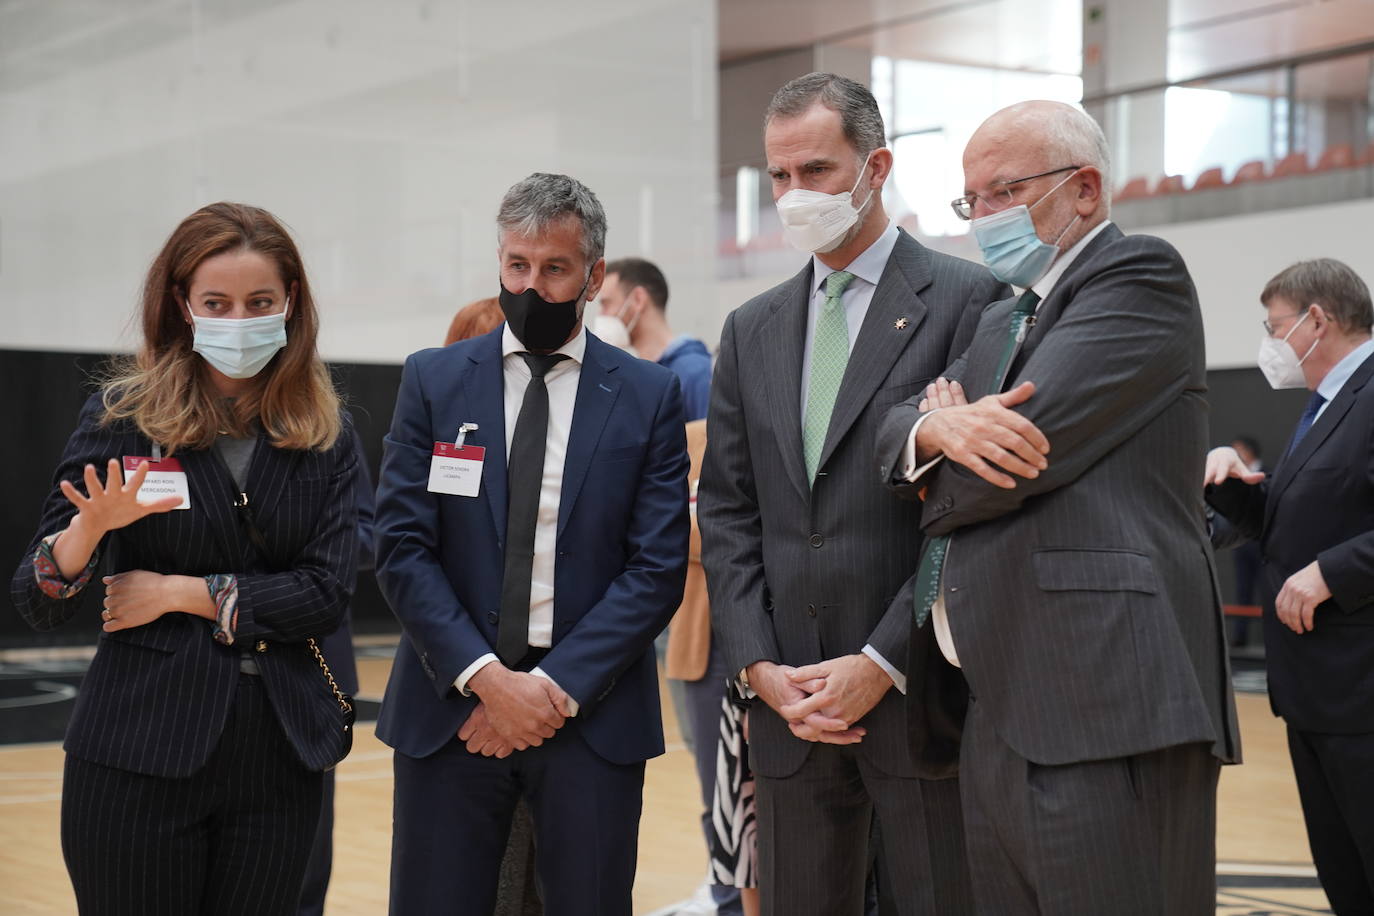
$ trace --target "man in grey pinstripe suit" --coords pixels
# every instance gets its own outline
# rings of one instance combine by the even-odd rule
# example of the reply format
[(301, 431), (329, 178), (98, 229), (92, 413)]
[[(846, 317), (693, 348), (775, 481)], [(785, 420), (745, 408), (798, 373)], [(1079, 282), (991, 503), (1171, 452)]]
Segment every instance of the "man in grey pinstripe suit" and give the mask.
[(900, 695), (920, 672), (908, 668), (909, 610), (892, 606), (892, 597), (913, 570), (920, 547), (919, 508), (891, 498), (872, 471), (872, 440), (887, 409), (920, 390), (966, 344), (982, 307), (1007, 293), (982, 267), (927, 250), (889, 222), (880, 193), (893, 164), (876, 104), (865, 86), (818, 72), (780, 88), (765, 116), (765, 147), (776, 200), (793, 243), (817, 253), (795, 277), (742, 305), (725, 322), (713, 385), (698, 508), (715, 631), (729, 666), (759, 697), (751, 713), (750, 763), (757, 777), (759, 870), (763, 912), (777, 916), (858, 916), (862, 911), (873, 823), (881, 840), (883, 890), (902, 914), (958, 914), (971, 908), (952, 758), (940, 764), (912, 758)]
[(1099, 127), (1078, 109), (1056, 103), (1030, 101), (997, 113), (976, 132), (964, 153), (965, 193), (954, 208), (969, 219), (993, 270), (1027, 292), (985, 310), (970, 348), (945, 374), (963, 387), (937, 386), (926, 406), (914, 398), (892, 410), (878, 439), (881, 471), (894, 484), (925, 487), (922, 522), (930, 547), (914, 586), (897, 599), (933, 629), (944, 658), (963, 669), (971, 697), (963, 735), (959, 782), (979, 914), (1144, 914), (1178, 916), (1215, 911), (1215, 802), (1219, 763), (1239, 760), (1239, 750), (1214, 567), (1196, 481), (1203, 465), (1207, 434), (1202, 320), (1191, 278), (1176, 250), (1158, 238), (1124, 235), (1108, 221), (1108, 149)]

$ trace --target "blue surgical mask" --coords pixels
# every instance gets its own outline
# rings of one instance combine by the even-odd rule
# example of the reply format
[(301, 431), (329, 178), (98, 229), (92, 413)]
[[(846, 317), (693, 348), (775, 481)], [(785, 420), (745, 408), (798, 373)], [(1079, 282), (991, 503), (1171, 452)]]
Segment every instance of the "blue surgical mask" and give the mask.
[(282, 313), (243, 319), (209, 318), (191, 315), (194, 328), (193, 348), (213, 367), (231, 379), (246, 379), (257, 375), (286, 343), (285, 320), (290, 306), (289, 299)]
[(1076, 172), (1070, 174), (1031, 206), (1019, 205), (973, 220), (972, 227), (986, 265), (997, 279), (1023, 289), (1030, 287), (1047, 273), (1059, 252), (1058, 243), (1080, 218), (1077, 214), (1059, 234), (1052, 245), (1038, 238), (1030, 210), (1046, 199), (1073, 176)]

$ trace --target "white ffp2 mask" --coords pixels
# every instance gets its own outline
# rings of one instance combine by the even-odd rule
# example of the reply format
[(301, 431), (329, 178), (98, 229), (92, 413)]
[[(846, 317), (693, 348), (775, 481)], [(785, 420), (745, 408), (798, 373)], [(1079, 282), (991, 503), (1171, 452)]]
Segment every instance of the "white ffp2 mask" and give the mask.
[(788, 191), (775, 204), (787, 241), (801, 251), (811, 253), (825, 253), (836, 248), (844, 235), (858, 220), (860, 211), (867, 206), (873, 195), (873, 189), (858, 208), (853, 205), (853, 195), (862, 181), (872, 154), (865, 158), (853, 188), (848, 192), (832, 194), (798, 188)]

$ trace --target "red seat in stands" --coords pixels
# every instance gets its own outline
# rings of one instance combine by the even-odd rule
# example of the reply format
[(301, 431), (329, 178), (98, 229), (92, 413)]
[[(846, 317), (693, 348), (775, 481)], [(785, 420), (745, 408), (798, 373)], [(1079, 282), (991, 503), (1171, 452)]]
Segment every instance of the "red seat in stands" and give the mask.
[(1311, 171), (1306, 152), (1294, 152), (1285, 157), (1276, 164), (1270, 177), (1277, 178), (1306, 174)]
[(1191, 190), (1196, 191), (1224, 187), (1226, 183), (1222, 167), (1217, 166), (1206, 170), (1199, 175), (1192, 185)]
[(1168, 175), (1161, 179), (1153, 192), (1157, 195), (1162, 195), (1179, 193), (1185, 190), (1182, 176), (1178, 175)]
[(1135, 177), (1128, 181), (1114, 196), (1114, 200), (1118, 202), (1128, 200), (1146, 197), (1150, 195), (1150, 191), (1148, 179), (1144, 177)]
[(1324, 150), (1315, 167), (1314, 171), (1322, 171), (1349, 168), (1357, 164), (1351, 144), (1337, 144)]
[(1256, 160), (1244, 164), (1239, 168), (1231, 180), (1230, 184), (1238, 184), (1250, 181), (1261, 180), (1267, 177), (1265, 162)]

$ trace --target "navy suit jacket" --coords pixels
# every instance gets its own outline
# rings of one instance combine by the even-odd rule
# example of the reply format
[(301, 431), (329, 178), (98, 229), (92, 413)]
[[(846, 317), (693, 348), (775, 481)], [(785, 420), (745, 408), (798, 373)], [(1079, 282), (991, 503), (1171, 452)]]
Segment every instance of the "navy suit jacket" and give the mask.
[[(671, 371), (630, 356), (589, 334), (577, 391), (561, 491), (556, 557), (553, 646), (539, 666), (578, 703), (582, 735), (597, 754), (614, 763), (638, 763), (664, 751), (653, 641), (682, 601), (688, 551), (687, 457), (680, 383)], [(376, 521), (378, 582), (409, 637), (399, 647), (376, 730), (380, 739), (410, 757), (427, 757), (452, 740), (479, 700), (459, 695), (452, 682), (497, 642), (508, 501), (501, 327), (485, 336), (414, 354), (406, 362), (380, 474)], [(451, 442), (464, 422), (479, 424), (466, 443), (487, 448), (477, 497), (436, 494), (426, 489), (434, 442)]]
[[(1274, 711), (1299, 730), (1338, 734), (1367, 733), (1374, 729), (1374, 693), (1370, 679), (1374, 666), (1374, 383), (1374, 356), (1364, 361), (1313, 424), (1296, 449), (1282, 459), (1267, 480), (1253, 487), (1233, 478), (1208, 490), (1207, 500), (1230, 520), (1242, 535), (1259, 540), (1262, 554), (1260, 580), (1270, 701)], [(1313, 631), (1298, 635), (1276, 618), (1274, 602), (1286, 579), (1315, 560), (1333, 596), (1316, 607)]]
[[(340, 756), (342, 740), (334, 697), (305, 641), (336, 630), (348, 605), (356, 571), (355, 444), (346, 413), (344, 428), (334, 447), (326, 451), (283, 450), (261, 438), (251, 460), (245, 488), (273, 562), (269, 565), (253, 547), (232, 506), (239, 489), (226, 466), (211, 450), (177, 452), (188, 479), (191, 507), (150, 516), (107, 535), (102, 542), (103, 567), (111, 573), (139, 569), (178, 575), (237, 574), (239, 597), (235, 645), (227, 647), (214, 640), (209, 621), (174, 611), (144, 626), (102, 634), (73, 711), (64, 747), (72, 755), (103, 765), (154, 776), (183, 777), (200, 770), (216, 746), (236, 693), (240, 652), (251, 649), (277, 717), (300, 761), (309, 769), (322, 770)], [(12, 597), (18, 610), (35, 630), (54, 629), (76, 614), (78, 598), (50, 599), (37, 587), (32, 559), (40, 539), (65, 528), (76, 511), (56, 485), (65, 478), (85, 492), (82, 471), (89, 462), (102, 472), (109, 458), (150, 455), (151, 442), (127, 421), (101, 426), (102, 405), (98, 393), (89, 399), (59, 464), (38, 531), (12, 581)], [(86, 588), (102, 588), (95, 578)]]

